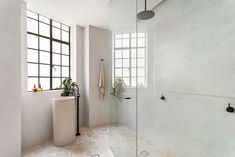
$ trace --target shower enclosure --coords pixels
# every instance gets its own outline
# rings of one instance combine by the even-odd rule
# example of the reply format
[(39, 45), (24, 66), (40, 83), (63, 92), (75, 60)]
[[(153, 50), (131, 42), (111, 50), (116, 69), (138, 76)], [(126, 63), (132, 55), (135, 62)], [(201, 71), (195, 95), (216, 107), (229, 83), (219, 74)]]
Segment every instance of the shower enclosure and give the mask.
[(112, 32), (112, 56), (109, 58), (112, 63), (110, 69), (110, 83), (111, 87), (117, 81), (123, 80), (125, 84), (125, 90), (118, 94), (110, 87), (110, 147), (116, 157), (228, 157), (235, 157), (235, 126), (234, 122), (235, 118), (234, 113), (226, 111), (229, 102), (235, 108), (235, 86), (233, 86), (235, 78), (234, 72), (235, 48), (234, 44), (235, 38), (235, 24), (234, 20), (235, 10), (235, 2), (231, 0), (222, 1), (212, 0), (203, 1), (199, 0), (147, 0), (147, 10), (155, 11), (155, 15), (146, 20), (137, 18), (137, 14), (145, 10), (145, 0), (111, 0), (109, 4), (110, 6), (110, 12), (109, 27)]

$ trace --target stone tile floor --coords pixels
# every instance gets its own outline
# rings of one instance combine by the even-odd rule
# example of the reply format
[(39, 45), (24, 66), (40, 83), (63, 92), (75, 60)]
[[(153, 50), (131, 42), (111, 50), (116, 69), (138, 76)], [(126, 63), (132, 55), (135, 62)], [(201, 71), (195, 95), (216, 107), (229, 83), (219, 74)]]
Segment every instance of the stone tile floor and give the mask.
[(143, 139), (138, 139), (138, 151), (136, 151), (136, 136), (135, 131), (131, 130), (126, 127), (122, 126), (106, 126), (104, 127), (100, 127), (91, 129), (85, 128), (81, 128), (81, 135), (77, 137), (76, 141), (72, 144), (64, 147), (58, 147), (54, 146), (52, 141), (48, 141), (47, 143), (24, 150), (23, 149), (22, 157), (92, 157), (92, 155), (99, 155), (99, 157), (137, 157), (135, 156), (142, 157), (174, 157), (167, 152), (153, 145), (150, 141)]

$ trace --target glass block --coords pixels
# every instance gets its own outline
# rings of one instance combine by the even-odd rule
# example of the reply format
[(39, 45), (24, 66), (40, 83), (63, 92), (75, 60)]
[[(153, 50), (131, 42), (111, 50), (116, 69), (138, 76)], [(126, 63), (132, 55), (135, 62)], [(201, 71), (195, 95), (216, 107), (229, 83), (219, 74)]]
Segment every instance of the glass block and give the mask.
[(136, 74), (136, 68), (132, 68), (131, 71), (131, 76), (133, 77), (134, 76), (135, 78)]
[(122, 34), (115, 34), (115, 38), (122, 38)]
[(145, 68), (138, 68), (138, 76), (145, 76)]
[(39, 38), (40, 42), (40, 50), (50, 51), (50, 40), (46, 38), (41, 37)]
[(136, 78), (131, 78), (131, 85), (132, 87), (136, 87)]
[(130, 73), (129, 68), (123, 68), (123, 77), (129, 77), (130, 75)]
[(28, 63), (28, 69), (27, 67), (28, 75), (29, 76), (38, 76), (38, 64), (34, 64)]
[(38, 21), (28, 18), (27, 21), (27, 31), (30, 32), (38, 34)]
[(62, 31), (62, 40), (66, 42), (69, 42), (69, 33), (65, 31)]
[(123, 78), (123, 80), (126, 85), (126, 86), (130, 86), (130, 82), (129, 78)]
[(38, 20), (38, 14), (35, 13), (31, 11), (27, 10), (27, 17), (28, 17)]
[(138, 47), (145, 47), (145, 38), (138, 38)]
[(122, 40), (120, 39), (115, 39), (115, 48), (121, 48), (122, 46)]
[(129, 58), (130, 56), (129, 49), (127, 50), (123, 50), (123, 58)]
[(131, 33), (131, 37), (134, 38), (136, 38), (136, 33)]
[(50, 64), (50, 54), (51, 53), (47, 52), (40, 51), (40, 63)]
[(138, 57), (143, 57), (144, 59), (145, 55), (145, 48), (139, 48), (138, 51)]
[(52, 30), (52, 37), (55, 39), (61, 40), (61, 30), (57, 28), (53, 27)]
[(145, 37), (145, 33), (138, 33), (138, 37), (143, 37), (144, 38)]
[(136, 49), (132, 49), (131, 52), (131, 58), (136, 58)]
[(138, 59), (138, 67), (145, 67), (145, 59)]
[(52, 51), (56, 53), (61, 53), (61, 44), (58, 42), (53, 41), (52, 44)]
[(69, 27), (63, 24), (62, 25), (62, 29), (66, 31), (69, 31)]
[(123, 39), (123, 47), (125, 48), (130, 46), (129, 43), (129, 39)]
[(59, 22), (53, 21), (52, 22), (52, 26), (59, 28), (61, 28), (61, 24)]
[(39, 25), (39, 34), (47, 37), (50, 37), (50, 29), (49, 25), (45, 24), (40, 22)]
[(38, 84), (38, 78), (28, 78), (27, 81), (27, 91), (32, 91), (32, 89), (34, 88), (34, 84), (37, 88)]
[(69, 56), (66, 56), (62, 55), (62, 65), (67, 66), (69, 66)]
[(60, 88), (61, 83), (61, 79), (59, 78), (53, 78), (52, 81), (53, 81), (52, 84), (52, 88), (55, 89)]
[(138, 82), (138, 86), (143, 87), (145, 86), (145, 78), (143, 77), (138, 77), (137, 82)]
[(122, 58), (122, 50), (115, 50), (115, 58)]
[(131, 67), (136, 67), (137, 66), (136, 63), (136, 59), (131, 59)]
[(62, 67), (62, 77), (69, 77), (69, 67)]
[(122, 69), (115, 69), (115, 77), (122, 77)]
[(125, 38), (129, 38), (129, 34), (123, 34), (122, 37)]
[(40, 78), (40, 84), (44, 91), (45, 90), (49, 90), (50, 88), (50, 79), (48, 78)]
[(49, 77), (50, 75), (50, 65), (46, 65), (40, 64), (40, 76)]
[(38, 50), (27, 49), (29, 50), (26, 51), (28, 52), (27, 55), (27, 61), (30, 62), (36, 62), (37, 64), (38, 60)]
[(130, 62), (129, 59), (123, 59), (123, 67), (129, 67), (130, 66)]
[(122, 67), (122, 59), (115, 59), (115, 67)]
[(52, 57), (52, 62), (53, 60), (52, 64), (59, 65), (61, 65), (61, 55), (57, 54), (53, 54)]
[(38, 37), (34, 35), (28, 34), (27, 35), (27, 47), (31, 48), (38, 49)]
[(39, 15), (39, 21), (49, 24), (50, 24), (50, 19), (46, 17)]
[(137, 42), (136, 44), (136, 38), (132, 38), (131, 41), (131, 47), (136, 47)]
[(65, 44), (62, 44), (62, 54), (66, 54), (69, 55), (69, 45)]
[(61, 77), (61, 67), (59, 66), (53, 66), (52, 70), (53, 76), (54, 77)]

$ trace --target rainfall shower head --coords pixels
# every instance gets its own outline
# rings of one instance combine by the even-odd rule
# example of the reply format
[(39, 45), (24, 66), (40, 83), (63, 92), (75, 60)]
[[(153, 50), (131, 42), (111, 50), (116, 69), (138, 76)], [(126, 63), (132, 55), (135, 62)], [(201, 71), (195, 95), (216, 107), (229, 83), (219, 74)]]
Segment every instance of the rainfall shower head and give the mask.
[(151, 10), (147, 10), (147, 1), (145, 0), (145, 10), (141, 12), (140, 11), (137, 15), (137, 18), (140, 20), (146, 20), (150, 19), (155, 16), (155, 12)]

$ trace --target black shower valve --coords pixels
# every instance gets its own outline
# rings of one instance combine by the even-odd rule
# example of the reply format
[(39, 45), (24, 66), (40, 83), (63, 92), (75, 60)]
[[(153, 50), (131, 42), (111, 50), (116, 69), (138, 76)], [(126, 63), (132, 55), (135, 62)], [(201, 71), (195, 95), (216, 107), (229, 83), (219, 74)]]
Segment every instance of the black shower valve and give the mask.
[(234, 108), (232, 107), (231, 107), (230, 103), (228, 103), (228, 107), (226, 109), (227, 112), (232, 113), (234, 112)]
[(166, 99), (164, 95), (162, 93), (160, 99), (164, 101), (166, 101)]

